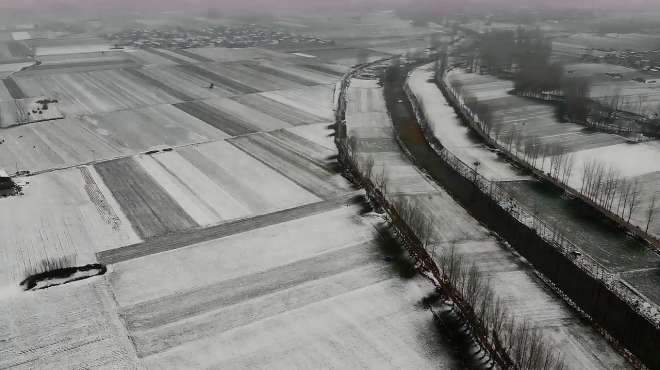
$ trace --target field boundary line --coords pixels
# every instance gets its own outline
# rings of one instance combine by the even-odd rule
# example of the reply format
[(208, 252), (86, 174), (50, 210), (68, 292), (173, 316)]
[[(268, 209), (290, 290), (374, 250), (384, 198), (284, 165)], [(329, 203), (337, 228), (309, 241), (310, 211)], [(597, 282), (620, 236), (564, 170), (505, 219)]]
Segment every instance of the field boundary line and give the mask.
[(207, 227), (198, 227), (175, 233), (157, 236), (141, 242), (122, 247), (96, 253), (97, 260), (104, 264), (112, 264), (150, 255), (178, 249), (208, 241), (219, 239), (253, 230), (299, 219), (330, 211), (355, 202), (355, 198), (363, 194), (363, 190), (348, 192), (338, 197), (319, 201), (256, 216), (234, 220)]

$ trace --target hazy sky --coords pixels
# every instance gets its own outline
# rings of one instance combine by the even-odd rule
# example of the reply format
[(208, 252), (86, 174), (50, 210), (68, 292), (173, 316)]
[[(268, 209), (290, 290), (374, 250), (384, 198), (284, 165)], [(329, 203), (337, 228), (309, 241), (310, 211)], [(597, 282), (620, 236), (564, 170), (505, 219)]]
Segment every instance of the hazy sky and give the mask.
[(521, 0), (241, 0), (100, 0), (0, 0), (0, 7), (15, 8), (33, 8), (42, 9), (52, 7), (56, 8), (64, 5), (69, 7), (86, 9), (95, 8), (111, 8), (134, 9), (144, 8), (165, 9), (201, 9), (213, 7), (227, 10), (266, 9), (278, 9), (297, 8), (304, 9), (327, 8), (374, 7), (388, 7), (419, 3), (431, 4), (442, 7), (451, 6), (458, 6), (462, 7), (468, 4), (476, 4), (492, 6), (503, 5), (530, 7), (573, 7), (604, 9), (619, 8), (627, 9), (652, 7), (657, 8), (660, 0)]

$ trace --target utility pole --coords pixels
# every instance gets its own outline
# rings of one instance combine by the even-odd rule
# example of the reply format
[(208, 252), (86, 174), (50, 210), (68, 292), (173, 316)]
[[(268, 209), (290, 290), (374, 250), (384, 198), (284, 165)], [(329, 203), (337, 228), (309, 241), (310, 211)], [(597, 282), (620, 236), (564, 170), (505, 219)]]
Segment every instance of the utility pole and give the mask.
[(474, 168), (474, 173), (475, 173), (474, 177), (474, 181), (476, 184), (478, 173), (478, 168), (481, 164), (481, 162), (477, 160), (478, 161), (473, 162)]

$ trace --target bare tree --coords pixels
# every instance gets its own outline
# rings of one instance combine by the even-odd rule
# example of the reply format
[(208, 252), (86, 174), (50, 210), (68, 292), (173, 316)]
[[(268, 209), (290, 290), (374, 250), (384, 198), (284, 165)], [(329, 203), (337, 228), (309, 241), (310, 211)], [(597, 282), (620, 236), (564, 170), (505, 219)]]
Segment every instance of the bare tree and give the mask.
[(654, 192), (651, 198), (651, 200), (647, 213), (647, 221), (645, 231), (647, 234), (649, 229), (651, 223), (652, 223), (656, 210), (655, 208), (658, 192), (656, 192), (658, 191)]
[(639, 179), (634, 179), (631, 186), (630, 198), (628, 204), (628, 216), (627, 221), (630, 222), (631, 217), (636, 207), (639, 200), (640, 190), (639, 183)]

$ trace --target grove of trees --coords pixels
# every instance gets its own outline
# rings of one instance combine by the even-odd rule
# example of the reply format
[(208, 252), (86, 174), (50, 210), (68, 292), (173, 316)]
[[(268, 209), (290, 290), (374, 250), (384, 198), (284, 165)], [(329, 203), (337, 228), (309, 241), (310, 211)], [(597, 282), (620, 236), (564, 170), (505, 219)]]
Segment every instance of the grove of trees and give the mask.
[(582, 182), (580, 192), (594, 202), (607, 209), (629, 222), (633, 213), (638, 206), (641, 193), (640, 184), (638, 179), (628, 179), (622, 176), (619, 170), (596, 160), (592, 159), (583, 165)]
[(468, 54), (468, 65), (481, 71), (497, 75), (502, 75), (513, 78), (515, 90), (520, 93), (556, 92), (560, 90), (560, 84), (563, 74), (563, 65), (551, 61), (552, 47), (551, 41), (538, 29), (527, 29), (520, 27), (516, 31), (498, 30), (489, 32), (481, 36), (477, 44), (477, 53)]
[(468, 69), (475, 70), (513, 79), (515, 93), (523, 96), (550, 97), (562, 100), (559, 109), (560, 117), (573, 121), (582, 123), (586, 122), (592, 112), (592, 102), (590, 98), (591, 82), (585, 78), (568, 78), (565, 73), (563, 65), (559, 62), (552, 61), (552, 43), (539, 29), (525, 29), (521, 27), (514, 31), (492, 31), (482, 35), (477, 44), (477, 52), (469, 53), (467, 59)]

